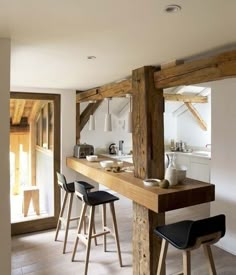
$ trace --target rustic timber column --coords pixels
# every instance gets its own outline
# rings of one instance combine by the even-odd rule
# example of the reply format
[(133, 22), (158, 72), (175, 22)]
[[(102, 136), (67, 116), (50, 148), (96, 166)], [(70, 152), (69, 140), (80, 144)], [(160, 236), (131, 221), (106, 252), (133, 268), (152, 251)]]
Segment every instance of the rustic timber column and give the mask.
[(76, 103), (76, 144), (79, 144), (80, 142), (80, 103)]
[[(163, 118), (164, 106), (163, 89), (157, 90), (154, 85), (154, 73), (155, 69), (152, 67), (143, 67), (133, 71), (132, 76), (133, 102), (133, 149), (134, 175), (139, 178), (163, 178), (164, 174), (164, 133)], [(161, 243), (153, 233), (154, 228), (158, 225), (165, 223), (165, 213), (156, 213), (134, 202), (133, 209), (133, 275), (152, 275), (156, 274), (157, 262), (159, 255)]]

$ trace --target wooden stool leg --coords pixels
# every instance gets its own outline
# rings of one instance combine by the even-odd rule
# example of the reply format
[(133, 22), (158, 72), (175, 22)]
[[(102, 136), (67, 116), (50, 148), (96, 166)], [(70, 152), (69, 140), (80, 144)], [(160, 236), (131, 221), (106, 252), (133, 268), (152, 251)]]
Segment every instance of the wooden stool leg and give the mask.
[(110, 208), (112, 216), (113, 222), (113, 226), (115, 234), (115, 238), (117, 246), (117, 249), (119, 261), (121, 268), (122, 266), (122, 261), (120, 247), (118, 232), (117, 225), (116, 217), (115, 213), (114, 202), (111, 202), (110, 204)]
[(159, 259), (157, 270), (157, 275), (161, 275), (166, 273), (164, 273), (165, 269), (165, 261), (167, 253), (168, 247), (168, 241), (164, 239), (162, 241), (160, 254)]
[(26, 217), (28, 214), (29, 207), (32, 195), (31, 191), (24, 191), (24, 196), (23, 201), (24, 199), (23, 205), (24, 203), (23, 209), (24, 213), (24, 217)]
[(78, 236), (81, 232), (84, 221), (86, 214), (87, 205), (84, 203), (83, 203), (81, 212), (80, 216), (80, 220), (79, 221), (77, 233), (74, 247), (72, 257), (72, 261), (74, 261), (75, 254), (76, 252), (79, 239), (79, 236)]
[(39, 190), (33, 190), (32, 193), (32, 199), (34, 211), (35, 211), (37, 215), (40, 215), (39, 206)]
[(65, 234), (64, 243), (63, 250), (63, 254), (65, 254), (67, 241), (68, 233), (69, 226), (71, 214), (72, 205), (73, 201), (73, 195), (75, 194), (71, 193), (70, 196), (70, 198), (68, 207), (67, 218), (66, 223)]
[(217, 274), (216, 271), (214, 262), (212, 253), (210, 245), (203, 245), (205, 256), (206, 256), (208, 261), (209, 275), (215, 275)]
[(189, 250), (185, 250), (184, 252), (183, 250), (183, 274), (186, 275), (191, 275), (191, 255)]
[(90, 213), (89, 225), (88, 232), (88, 240), (86, 252), (85, 266), (85, 270), (84, 275), (87, 275), (88, 269), (89, 257), (90, 253), (91, 239), (92, 233), (92, 229), (94, 221), (94, 214), (95, 206), (91, 206)]
[(85, 215), (83, 223), (84, 229), (83, 227), (84, 234), (86, 234), (87, 220), (87, 215)]
[(65, 193), (63, 201), (62, 208), (61, 208), (57, 224), (55, 239), (56, 242), (58, 235), (60, 229), (61, 223), (61, 219), (63, 216), (64, 212), (67, 199), (68, 195), (68, 193)]
[[(96, 234), (95, 221), (93, 221), (93, 233)], [(97, 239), (95, 236), (94, 239), (95, 246), (97, 246)]]
[[(103, 207), (102, 214), (103, 230), (105, 231), (105, 229), (103, 229), (107, 226), (106, 217), (106, 204), (103, 204), (102, 207)], [(104, 248), (104, 252), (106, 252), (107, 248), (106, 250), (106, 233), (103, 237)]]

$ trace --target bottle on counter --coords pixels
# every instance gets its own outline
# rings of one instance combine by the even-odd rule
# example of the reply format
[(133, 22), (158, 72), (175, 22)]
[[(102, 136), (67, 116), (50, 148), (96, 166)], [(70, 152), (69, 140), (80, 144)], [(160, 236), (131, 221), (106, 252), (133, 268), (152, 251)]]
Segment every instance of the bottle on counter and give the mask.
[(166, 170), (165, 173), (165, 180), (166, 178), (169, 182), (171, 187), (172, 186), (173, 186), (177, 184), (178, 183), (177, 172), (175, 161), (176, 157), (174, 152), (173, 154), (169, 154), (170, 160), (169, 165)]

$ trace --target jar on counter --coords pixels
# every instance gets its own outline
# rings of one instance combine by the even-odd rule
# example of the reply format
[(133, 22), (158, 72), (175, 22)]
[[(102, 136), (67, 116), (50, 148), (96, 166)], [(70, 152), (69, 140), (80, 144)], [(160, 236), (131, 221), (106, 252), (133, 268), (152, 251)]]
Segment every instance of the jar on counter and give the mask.
[(166, 170), (165, 173), (165, 180), (166, 178), (169, 182), (171, 187), (172, 186), (177, 185), (178, 181), (177, 170), (175, 163), (175, 161), (176, 157), (174, 153), (173, 154), (169, 154), (170, 160), (169, 165)]

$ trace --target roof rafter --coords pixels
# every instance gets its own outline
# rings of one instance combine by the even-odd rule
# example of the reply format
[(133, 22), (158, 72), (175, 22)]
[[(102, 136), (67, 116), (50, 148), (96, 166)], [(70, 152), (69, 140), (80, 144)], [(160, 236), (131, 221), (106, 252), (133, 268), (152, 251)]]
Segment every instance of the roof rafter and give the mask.
[(23, 114), (26, 101), (22, 99), (18, 99), (20, 100), (16, 100), (15, 105), (14, 111), (12, 119), (12, 125), (19, 125), (21, 123), (21, 119)]

